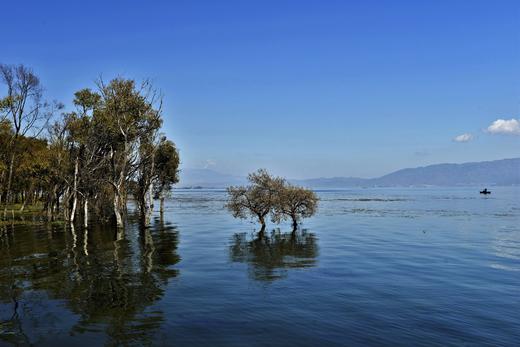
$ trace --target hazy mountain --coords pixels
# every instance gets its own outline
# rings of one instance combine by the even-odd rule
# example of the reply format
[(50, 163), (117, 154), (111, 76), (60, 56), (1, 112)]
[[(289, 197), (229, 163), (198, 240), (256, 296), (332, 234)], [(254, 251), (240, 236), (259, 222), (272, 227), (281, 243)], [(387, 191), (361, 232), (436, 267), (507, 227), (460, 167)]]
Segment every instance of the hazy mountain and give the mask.
[(303, 185), (315, 188), (338, 188), (360, 186), (370, 187), (377, 186), (431, 186), (486, 185), (520, 185), (520, 158), (491, 161), (459, 164), (440, 164), (423, 167), (402, 169), (378, 178), (368, 179), (344, 178), (324, 178), (304, 180), (297, 182)]
[[(318, 178), (302, 180), (290, 180), (292, 183), (314, 188), (340, 188), (355, 187), (394, 186), (456, 186), (471, 185), (482, 186), (505, 185), (520, 185), (520, 158), (491, 161), (457, 164), (439, 164), (423, 167), (402, 169), (378, 178), (367, 179), (350, 177)], [(224, 174), (208, 169), (186, 169), (181, 172), (181, 179), (178, 187), (189, 187), (222, 188), (230, 185), (245, 184), (247, 178)]]
[(491, 161), (457, 164), (443, 164), (433, 165), (411, 169), (403, 169), (376, 179), (371, 181), (377, 185), (384, 186), (432, 185), (441, 186), (472, 185), (509, 185), (520, 184), (520, 158)]

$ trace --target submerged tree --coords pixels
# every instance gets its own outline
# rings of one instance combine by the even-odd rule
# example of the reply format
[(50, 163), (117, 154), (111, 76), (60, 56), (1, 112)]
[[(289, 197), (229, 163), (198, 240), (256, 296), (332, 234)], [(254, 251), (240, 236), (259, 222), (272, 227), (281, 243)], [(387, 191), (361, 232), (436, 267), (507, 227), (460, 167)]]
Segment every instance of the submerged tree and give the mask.
[(266, 217), (271, 213), (272, 220), (278, 223), (288, 218), (292, 220), (293, 228), (296, 229), (299, 221), (303, 218), (311, 217), (316, 212), (318, 200), (316, 194), (312, 191), (301, 187), (297, 187), (289, 184), (283, 178), (271, 176), (265, 169), (261, 169), (256, 172), (249, 175), (248, 179), (251, 184), (248, 186), (232, 186), (227, 189), (228, 195), (228, 201), (226, 206), (235, 218), (240, 218), (244, 219), (250, 217), (257, 218), (262, 227), (261, 232), (265, 229)]
[(70, 208), (69, 221), (74, 222), (79, 201), (82, 202), (83, 208), (84, 226), (88, 225), (88, 205), (94, 191), (98, 189), (98, 182), (94, 177), (95, 172), (102, 167), (102, 157), (98, 157), (100, 144), (97, 140), (92, 120), (93, 113), (100, 107), (101, 96), (97, 93), (93, 92), (89, 89), (82, 89), (74, 94), (74, 98), (73, 102), (78, 111), (67, 114), (63, 119), (68, 135), (69, 150), (71, 155), (71, 170), (69, 171), (72, 176), (69, 183), (71, 186), (71, 193), (67, 203)]
[(291, 218), (293, 229), (296, 229), (302, 218), (307, 218), (313, 216), (317, 209), (318, 199), (315, 193), (311, 190), (291, 185), (287, 185), (279, 192), (273, 212), (273, 220), (279, 222), (284, 219)]
[[(113, 195), (112, 199), (114, 215), (118, 226), (123, 226), (123, 215), (126, 209), (128, 183), (136, 174), (149, 176), (148, 168), (143, 166), (141, 160), (146, 162), (147, 156), (152, 155), (142, 148), (151, 144), (157, 131), (161, 126), (160, 108), (156, 109), (154, 104), (158, 101), (149, 82), (145, 82), (137, 88), (134, 81), (117, 78), (106, 84), (100, 80), (99, 85), (101, 99), (101, 106), (94, 114), (93, 119), (97, 135), (101, 137), (107, 162), (108, 173), (106, 180), (112, 188)], [(138, 202), (143, 203), (146, 188), (140, 187), (137, 198)]]
[(231, 186), (227, 190), (229, 196), (228, 203), (225, 205), (235, 218), (240, 218), (245, 219), (249, 217), (256, 218), (261, 225), (261, 231), (265, 230), (266, 222), (266, 218), (272, 211), (277, 199), (278, 194), (285, 185), (285, 179), (271, 176), (265, 169), (260, 169), (256, 172), (249, 174), (248, 180), (251, 184), (248, 186)]
[(164, 200), (166, 195), (171, 191), (173, 184), (178, 183), (179, 179), (179, 154), (175, 145), (173, 142), (163, 137), (160, 141), (155, 152), (155, 159), (156, 181), (154, 195), (154, 197), (160, 201), (160, 213), (164, 213)]
[(42, 94), (43, 89), (39, 79), (32, 70), (22, 65), (15, 66), (11, 65), (0, 64), (0, 80), (5, 84), (7, 91), (7, 95), (0, 99), (0, 121), (8, 120), (12, 128), (9, 139), (6, 144), (6, 149), (9, 154), (7, 160), (7, 174), (3, 183), (4, 190), (3, 193), (5, 201), (4, 214), (4, 218), (7, 212), (7, 204), (11, 202), (11, 193), (13, 177), (17, 156), (20, 152), (19, 147), (20, 139), (27, 135), (37, 136), (52, 115), (55, 108), (62, 108), (62, 105), (55, 103), (51, 105), (43, 101)]
[(160, 199), (162, 208), (164, 198), (178, 179), (179, 154), (173, 142), (160, 135), (162, 120), (162, 96), (153, 87), (149, 81), (138, 83), (130, 79), (116, 78), (107, 83), (99, 81), (96, 90), (82, 89), (75, 93), (73, 102), (76, 108), (55, 118), (48, 127), (48, 120), (61, 105), (52, 106), (42, 101), (42, 90), (39, 79), (29, 69), (22, 66), (0, 65), (0, 78), (7, 86), (7, 95), (0, 98), (0, 205), (4, 204), (4, 219), (8, 204), (20, 203), (22, 210), (27, 203), (43, 203), (48, 219), (53, 220), (59, 216), (73, 224), (81, 216), (86, 227), (91, 213), (102, 219), (112, 218), (119, 227), (123, 226), (129, 195), (136, 201), (144, 225), (149, 224), (154, 199)]

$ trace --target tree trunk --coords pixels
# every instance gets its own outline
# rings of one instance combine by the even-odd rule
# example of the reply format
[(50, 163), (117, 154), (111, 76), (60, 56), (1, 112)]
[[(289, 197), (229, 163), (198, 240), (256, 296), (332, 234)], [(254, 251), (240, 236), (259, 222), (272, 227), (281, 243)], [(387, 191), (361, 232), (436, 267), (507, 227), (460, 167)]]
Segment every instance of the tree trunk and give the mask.
[(150, 182), (148, 189), (148, 213), (151, 215), (153, 211), (154, 206), (153, 195), (153, 183)]
[(145, 199), (144, 204), (145, 202), (145, 221), (144, 219), (145, 225), (149, 225), (151, 218), (151, 217), (153, 210), (153, 185), (154, 184), (150, 183), (147, 190), (146, 189)]
[(265, 231), (266, 225), (265, 220), (265, 216), (258, 216), (260, 224), (261, 224), (261, 231), (259, 232), (263, 233), (264, 229)]
[(83, 224), (86, 229), (88, 226), (88, 198), (85, 197), (83, 209), (84, 215), (84, 222)]
[(27, 200), (27, 193), (25, 194), (23, 194), (22, 203), (22, 205), (20, 209), (20, 212), (23, 212), (25, 208)]
[[(70, 200), (69, 193), (70, 189), (68, 186), (63, 194), (63, 218), (65, 221), (69, 220), (70, 210)], [(57, 207), (57, 211), (55, 212), (59, 213), (59, 197), (57, 197), (56, 201)]]
[(7, 205), (9, 202), (11, 186), (13, 170), (14, 165), (15, 153), (14, 148), (12, 148), (12, 152), (9, 165), (9, 170), (7, 183), (6, 192), (5, 202), (4, 213), (4, 218), (6, 218), (7, 212)]
[(294, 231), (297, 229), (298, 225), (297, 217), (294, 215), (291, 216), (292, 220), (292, 224), (293, 230)]
[(144, 163), (140, 163), (141, 166), (140, 171), (141, 176), (139, 182), (138, 196), (138, 200), (140, 207), (140, 214), (141, 222), (144, 226), (148, 226), (150, 222), (151, 216), (153, 209), (153, 182), (152, 178), (154, 170), (154, 161), (153, 158), (149, 166), (146, 162)]
[(264, 236), (266, 227), (265, 222), (263, 225), (262, 223), (261, 229), (259, 230), (259, 234), (258, 232), (260, 238), (262, 238)]
[(145, 182), (140, 182), (140, 185), (137, 196), (140, 214), (140, 221), (142, 225), (147, 226), (149, 225), (153, 208), (153, 185)]
[(265, 221), (263, 216), (259, 216), (259, 221), (262, 226), (265, 226)]
[(53, 205), (52, 196), (47, 202), (47, 207), (46, 205), (47, 210), (46, 212), (48, 221), (51, 221), (52, 219), (52, 211)]
[[(88, 228), (85, 228), (84, 230), (83, 245), (84, 255), (87, 256), (88, 256)], [(87, 263), (88, 265), (88, 260)]]
[(114, 203), (113, 205), (115, 218), (116, 220), (116, 224), (118, 228), (122, 228), (123, 226), (123, 222), (121, 209), (119, 192), (116, 191), (114, 195)]
[(79, 160), (77, 156), (76, 156), (74, 173), (74, 177), (73, 190), (72, 197), (73, 199), (72, 206), (69, 218), (70, 223), (73, 223), (75, 216), (77, 204), (77, 190), (78, 180), (79, 164)]
[(48, 196), (47, 211), (47, 217), (49, 221), (53, 221), (54, 220), (54, 216), (55, 206), (59, 209), (59, 199), (57, 195), (57, 187), (58, 186), (54, 185), (49, 197)]
[(160, 198), (160, 214), (163, 214), (164, 212), (164, 197), (163, 193), (161, 193)]

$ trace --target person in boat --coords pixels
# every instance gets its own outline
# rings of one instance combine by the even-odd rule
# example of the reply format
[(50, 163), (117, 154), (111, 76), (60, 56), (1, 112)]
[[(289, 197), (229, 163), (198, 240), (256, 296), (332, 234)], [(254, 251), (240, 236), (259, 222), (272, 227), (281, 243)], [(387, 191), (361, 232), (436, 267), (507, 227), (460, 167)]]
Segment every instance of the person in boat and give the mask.
[(491, 192), (486, 189), (488, 188), (486, 188), (482, 191), (480, 191), (480, 194), (485, 194), (483, 195), (491, 194)]

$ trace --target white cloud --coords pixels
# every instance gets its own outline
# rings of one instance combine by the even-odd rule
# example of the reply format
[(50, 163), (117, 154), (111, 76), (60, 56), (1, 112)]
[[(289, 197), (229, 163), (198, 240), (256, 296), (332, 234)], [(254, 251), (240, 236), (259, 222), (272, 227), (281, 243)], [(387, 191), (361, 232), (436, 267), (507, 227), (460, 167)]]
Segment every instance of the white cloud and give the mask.
[(516, 135), (520, 135), (520, 122), (516, 119), (504, 120), (506, 119), (497, 119), (487, 128), (487, 132), (494, 134), (503, 134)]
[(468, 133), (464, 133), (464, 134), (459, 135), (454, 138), (453, 141), (458, 142), (468, 142), (472, 140), (474, 138), (472, 134)]

